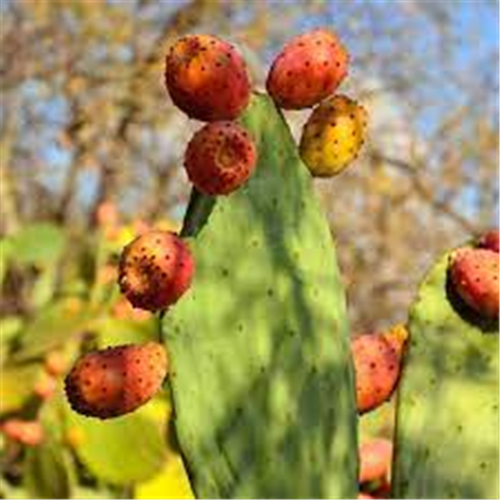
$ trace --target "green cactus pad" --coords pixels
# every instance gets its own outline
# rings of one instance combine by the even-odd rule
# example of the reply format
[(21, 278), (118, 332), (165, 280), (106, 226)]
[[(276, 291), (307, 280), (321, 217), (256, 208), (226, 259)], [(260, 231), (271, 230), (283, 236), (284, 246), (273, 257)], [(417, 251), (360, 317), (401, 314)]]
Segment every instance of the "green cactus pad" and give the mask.
[(421, 285), (417, 299), (411, 310), (409, 323), (410, 343), (406, 354), (398, 396), (395, 457), (393, 467), (393, 498), (498, 498), (499, 492), (498, 474), (499, 466), (499, 424), (498, 401), (499, 378), (498, 367), (498, 324), (478, 324), (456, 300), (451, 290), (447, 288), (447, 270), (450, 253), (447, 253), (434, 267)]
[(255, 95), (241, 121), (256, 141), (259, 157), (255, 173), (244, 187), (228, 196), (215, 199), (194, 193), (186, 216), (184, 231), (195, 257), (196, 269), (192, 289), (163, 317), (163, 331), (171, 362), (171, 383), (178, 439), (197, 497), (281, 498), (304, 497), (354, 498), (357, 494), (357, 419), (345, 300), (328, 225), (315, 196), (310, 174), (300, 160), (291, 134), (282, 116), (268, 97)]

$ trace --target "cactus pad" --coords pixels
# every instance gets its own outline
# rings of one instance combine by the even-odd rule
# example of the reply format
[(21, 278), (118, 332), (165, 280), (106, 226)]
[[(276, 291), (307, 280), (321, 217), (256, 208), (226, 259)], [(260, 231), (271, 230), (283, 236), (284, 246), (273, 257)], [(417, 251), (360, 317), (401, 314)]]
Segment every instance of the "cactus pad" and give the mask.
[(309, 172), (301, 162), (289, 130), (280, 113), (268, 97), (255, 94), (241, 121), (255, 140), (259, 158), (255, 173), (244, 187), (228, 196), (215, 199), (193, 192), (183, 230), (195, 258), (196, 270), (191, 290), (162, 318), (162, 327), (171, 365), (171, 383), (177, 435), (195, 493), (199, 497), (281, 498), (300, 497), (354, 498), (357, 494), (356, 415), (353, 375), (345, 301), (328, 225), (315, 196)]
[(405, 358), (398, 397), (395, 456), (393, 467), (393, 498), (498, 498), (499, 434), (498, 405), (499, 374), (498, 369), (498, 323), (479, 323), (459, 308), (447, 283), (448, 252), (434, 267), (421, 285), (418, 297), (411, 311), (409, 320), (410, 342)]

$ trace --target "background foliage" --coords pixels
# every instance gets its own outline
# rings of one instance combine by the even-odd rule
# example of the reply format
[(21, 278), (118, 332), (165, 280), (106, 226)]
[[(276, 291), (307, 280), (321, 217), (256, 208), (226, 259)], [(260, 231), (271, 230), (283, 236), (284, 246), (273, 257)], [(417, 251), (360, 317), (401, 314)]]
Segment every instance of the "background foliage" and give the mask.
[[(237, 44), (248, 62), (256, 88), (262, 88), (270, 61), (284, 40), (315, 25), (335, 28), (351, 54), (350, 76), (340, 90), (361, 99), (370, 113), (370, 136), (362, 155), (353, 167), (333, 181), (316, 181), (336, 241), (349, 300), (353, 333), (380, 329), (404, 319), (418, 281), (437, 254), (496, 223), (498, 216), (498, 3), (493, 1), (393, 2), (191, 0), (185, 1), (134, 0), (128, 1), (7, 1), (0, 3), (0, 142), (1, 418), (39, 419), (47, 435), (44, 445), (35, 449), (1, 440), (1, 494), (5, 497), (115, 497), (132, 495), (145, 498), (190, 495), (176, 447), (163, 425), (170, 408), (167, 395), (129, 417), (107, 426), (79, 418), (68, 411), (61, 394), (61, 374), (55, 396), (45, 401), (32, 392), (43, 371), (44, 360), (50, 352), (59, 352), (69, 365), (82, 349), (155, 337), (156, 321), (132, 310), (119, 298), (115, 284), (115, 265), (121, 246), (148, 225), (177, 228), (186, 204), (189, 187), (181, 162), (186, 142), (199, 125), (172, 107), (163, 85), (164, 56), (173, 40), (187, 32), (212, 32)], [(286, 115), (295, 134), (299, 134), (307, 113), (291, 112)], [(129, 438), (139, 431), (147, 443), (135, 447)]]

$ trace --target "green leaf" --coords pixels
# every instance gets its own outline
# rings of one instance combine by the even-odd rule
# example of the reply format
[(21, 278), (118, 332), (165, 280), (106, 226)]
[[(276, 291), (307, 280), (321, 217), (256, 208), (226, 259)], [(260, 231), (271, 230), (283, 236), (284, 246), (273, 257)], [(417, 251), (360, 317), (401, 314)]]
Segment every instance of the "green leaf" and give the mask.
[(27, 399), (33, 395), (33, 386), (39, 376), (41, 369), (41, 365), (37, 363), (33, 363), (28, 365), (17, 365), (2, 366), (0, 369), (0, 413), (3, 414), (18, 410), (23, 406)]
[(57, 267), (52, 265), (44, 269), (34, 284), (30, 294), (30, 303), (34, 308), (39, 309), (43, 307), (52, 299), (55, 289), (57, 281)]
[(84, 303), (75, 297), (61, 300), (52, 305), (41, 310), (39, 315), (35, 317), (33, 321), (29, 323), (23, 332), (21, 339), (21, 346), (20, 351), (16, 353), (16, 359), (26, 359), (44, 355), (49, 351), (67, 342), (75, 335), (82, 333), (92, 319), (91, 311), (86, 308)]
[(27, 225), (13, 236), (9, 237), (10, 244), (9, 256), (20, 264), (31, 264), (44, 265), (53, 262), (58, 259), (64, 249), (65, 243), (65, 235), (61, 228), (51, 224), (45, 223)]
[(161, 426), (146, 416), (147, 412), (144, 407), (133, 413), (119, 418), (103, 421), (82, 416), (72, 411), (68, 408), (69, 431), (78, 436), (75, 450), (80, 460), (96, 478), (117, 485), (126, 485), (147, 480), (159, 472), (166, 458), (166, 446)]
[(72, 486), (71, 475), (71, 462), (66, 450), (55, 441), (51, 439), (46, 439), (41, 445), (27, 450), (24, 467), (24, 486), (30, 494), (32, 498), (46, 498), (50, 499), (57, 498), (64, 499), (72, 497), (71, 486)]
[(0, 319), (0, 343), (4, 344), (11, 341), (18, 335), (22, 328), (23, 322), (21, 318), (16, 316), (10, 316)]

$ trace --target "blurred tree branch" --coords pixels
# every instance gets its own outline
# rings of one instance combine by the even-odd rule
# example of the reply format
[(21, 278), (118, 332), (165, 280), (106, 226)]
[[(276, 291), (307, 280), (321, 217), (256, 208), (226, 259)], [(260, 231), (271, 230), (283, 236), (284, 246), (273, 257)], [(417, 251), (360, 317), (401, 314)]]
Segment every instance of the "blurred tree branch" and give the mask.
[(435, 209), (451, 219), (459, 225), (465, 231), (471, 234), (478, 234), (484, 229), (484, 225), (477, 225), (467, 219), (452, 208), (450, 204), (445, 201), (439, 200), (434, 196), (435, 191), (431, 186), (427, 185), (424, 179), (419, 176), (419, 172), (426, 168), (423, 164), (415, 165), (399, 159), (385, 155), (379, 151), (371, 151), (370, 154), (372, 160), (376, 162), (383, 162), (399, 169), (411, 178), (412, 185), (415, 190), (421, 197), (424, 202), (428, 203)]

